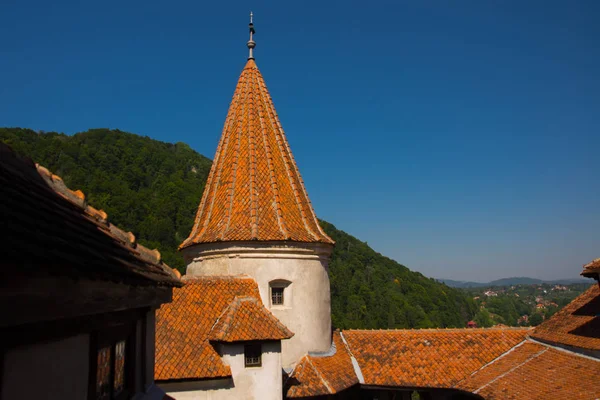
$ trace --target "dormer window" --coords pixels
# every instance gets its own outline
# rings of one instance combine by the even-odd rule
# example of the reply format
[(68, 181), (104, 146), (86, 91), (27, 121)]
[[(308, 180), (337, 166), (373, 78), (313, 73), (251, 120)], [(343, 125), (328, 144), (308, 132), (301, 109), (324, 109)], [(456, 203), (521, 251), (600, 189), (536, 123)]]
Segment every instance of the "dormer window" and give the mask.
[(284, 308), (290, 307), (291, 303), (291, 294), (290, 281), (280, 279), (269, 282), (270, 294), (270, 302), (271, 307), (279, 307), (277, 308), (286, 307)]
[(248, 344), (244, 346), (244, 352), (245, 366), (246, 368), (253, 367), (260, 367), (262, 364), (262, 349), (260, 344)]

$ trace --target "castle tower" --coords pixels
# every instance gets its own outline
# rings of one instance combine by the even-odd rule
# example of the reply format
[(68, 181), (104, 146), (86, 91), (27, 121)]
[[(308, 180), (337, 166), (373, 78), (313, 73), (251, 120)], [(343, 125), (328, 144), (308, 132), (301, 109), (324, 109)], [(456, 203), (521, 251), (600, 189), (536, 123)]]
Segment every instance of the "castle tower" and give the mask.
[(180, 246), (186, 260), (188, 275), (249, 275), (257, 281), (262, 301), (278, 319), (295, 333), (294, 337), (283, 343), (282, 362), (284, 367), (291, 366), (306, 353), (328, 351), (331, 343), (330, 288), (328, 265), (334, 242), (324, 232), (318, 222), (263, 78), (254, 60), (254, 26), (250, 22), (249, 56), (236, 87), (213, 163), (190, 235)]

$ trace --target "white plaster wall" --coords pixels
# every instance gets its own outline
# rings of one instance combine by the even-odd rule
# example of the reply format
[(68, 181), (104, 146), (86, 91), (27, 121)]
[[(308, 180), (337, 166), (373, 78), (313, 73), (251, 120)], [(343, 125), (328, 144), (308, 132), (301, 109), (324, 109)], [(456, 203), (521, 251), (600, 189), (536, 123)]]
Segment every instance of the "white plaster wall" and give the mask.
[[(184, 252), (187, 264), (187, 275), (192, 276), (221, 275), (248, 275), (257, 281), (263, 304), (283, 323), (295, 333), (294, 337), (282, 342), (282, 362), (284, 367), (290, 367), (309, 351), (322, 352), (329, 350), (331, 343), (331, 325), (330, 284), (328, 274), (328, 263), (333, 246), (319, 243), (273, 242), (267, 243), (244, 242), (204, 244), (187, 248)], [(271, 307), (270, 300), (269, 282), (274, 280), (285, 280), (293, 282), (286, 288), (286, 305)]]
[(23, 346), (9, 350), (4, 356), (3, 372), (1, 394), (0, 399), (36, 399), (79, 400), (86, 399), (88, 395), (89, 369), (89, 335), (78, 335), (63, 340), (46, 343)]
[(280, 342), (263, 342), (262, 347), (262, 367), (244, 368), (244, 344), (222, 344), (218, 349), (225, 363), (230, 366), (232, 373), (232, 379), (225, 379), (191, 382), (165, 383), (157, 382), (158, 386), (170, 395), (178, 400), (210, 400), (247, 399), (282, 400), (282, 382), (281, 349)]

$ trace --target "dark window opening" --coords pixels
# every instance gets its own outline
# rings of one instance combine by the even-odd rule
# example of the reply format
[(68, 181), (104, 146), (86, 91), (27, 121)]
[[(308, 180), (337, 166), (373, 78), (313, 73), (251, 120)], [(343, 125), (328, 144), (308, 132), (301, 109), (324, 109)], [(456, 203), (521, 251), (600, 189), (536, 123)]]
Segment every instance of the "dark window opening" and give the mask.
[(91, 367), (90, 376), (92, 380), (90, 387), (89, 400), (117, 400), (126, 399), (131, 394), (133, 363), (133, 331), (129, 328), (122, 328), (106, 332), (98, 332), (93, 340), (91, 352)]
[(260, 367), (262, 364), (262, 350), (260, 344), (250, 344), (244, 346), (245, 367)]
[(283, 305), (284, 303), (284, 288), (282, 287), (272, 287), (271, 290), (271, 297), (272, 305)]

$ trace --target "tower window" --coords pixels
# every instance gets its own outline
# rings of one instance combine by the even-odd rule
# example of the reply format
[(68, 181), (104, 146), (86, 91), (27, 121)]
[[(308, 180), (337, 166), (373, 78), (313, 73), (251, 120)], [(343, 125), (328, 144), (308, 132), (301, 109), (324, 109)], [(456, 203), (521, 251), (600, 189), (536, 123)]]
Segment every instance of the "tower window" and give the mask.
[(277, 279), (269, 282), (270, 298), (270, 306), (278, 308), (290, 308), (292, 303), (292, 299), (291, 282), (287, 280), (281, 279)]
[(282, 287), (272, 287), (271, 290), (271, 301), (272, 305), (283, 305), (284, 303), (284, 288)]
[(245, 367), (260, 367), (262, 364), (262, 349), (260, 344), (249, 344), (244, 346)]

